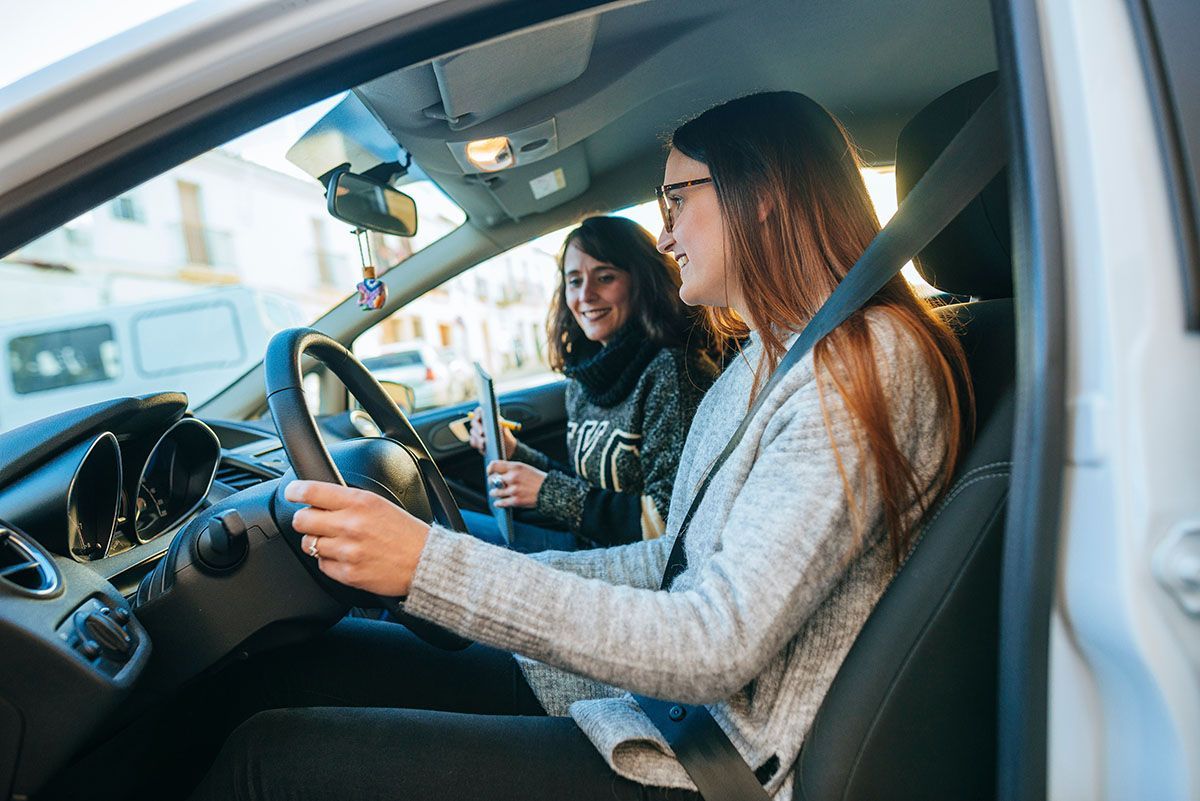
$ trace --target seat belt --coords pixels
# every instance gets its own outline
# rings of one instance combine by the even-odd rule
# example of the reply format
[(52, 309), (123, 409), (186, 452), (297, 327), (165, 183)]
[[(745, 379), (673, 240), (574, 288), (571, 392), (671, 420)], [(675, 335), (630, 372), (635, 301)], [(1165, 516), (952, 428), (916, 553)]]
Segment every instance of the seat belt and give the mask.
[[(982, 103), (905, 198), (888, 224), (881, 230), (790, 347), (697, 490), (673, 544), (660, 587), (666, 591), (687, 566), (684, 543), (687, 530), (714, 476), (739, 444), (756, 413), (787, 372), (823, 338), (864, 305), (964, 209), (1003, 168), (1007, 157), (1002, 97), (998, 88)], [(704, 705), (687, 705), (634, 694), (634, 699), (658, 729), (706, 801), (765, 801), (769, 798), (761, 782)]]

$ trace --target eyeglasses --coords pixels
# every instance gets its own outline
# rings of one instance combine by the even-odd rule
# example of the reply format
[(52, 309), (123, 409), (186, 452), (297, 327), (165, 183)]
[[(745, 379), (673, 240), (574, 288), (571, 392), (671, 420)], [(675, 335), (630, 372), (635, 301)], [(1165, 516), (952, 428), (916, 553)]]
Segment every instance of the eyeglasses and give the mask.
[(667, 197), (667, 193), (675, 190), (714, 182), (712, 176), (698, 179), (663, 185), (655, 188), (655, 192), (658, 202), (665, 230), (669, 233), (673, 231), (674, 219), (671, 204)]

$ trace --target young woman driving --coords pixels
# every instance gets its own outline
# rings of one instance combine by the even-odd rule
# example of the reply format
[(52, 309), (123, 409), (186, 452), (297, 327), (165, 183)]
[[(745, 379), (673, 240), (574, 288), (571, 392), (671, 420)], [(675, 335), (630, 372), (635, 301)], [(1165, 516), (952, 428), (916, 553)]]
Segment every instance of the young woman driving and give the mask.
[(686, 533), (686, 567), (666, 591), (659, 588), (667, 558), (693, 494), (787, 347), (857, 259), (878, 229), (853, 151), (837, 121), (807, 96), (784, 92), (753, 95), (711, 109), (675, 132), (666, 165), (660, 249), (672, 252), (682, 267), (682, 299), (711, 306), (714, 325), (734, 335), (749, 329), (749, 341), (702, 401), (690, 430), (675, 483), (665, 537), (615, 548), (526, 556), (424, 523), (372, 493), (312, 482), (295, 482), (286, 489), (289, 499), (311, 505), (294, 519), (326, 575), (350, 585), (406, 600), (407, 611), (479, 641), (458, 654), (440, 654), (412, 639), (388, 652), (386, 688), (372, 695), (354, 682), (355, 670), (288, 668), (314, 684), (323, 703), (408, 707), (287, 709), (256, 715), (229, 739), (198, 798), (696, 798), (690, 778), (628, 692), (706, 705), (770, 795), (791, 798), (792, 767), (815, 711), (856, 635), (910, 547), (917, 525), (950, 477), (969, 422), (971, 401), (963, 355), (955, 338), (898, 276), (823, 341), (770, 392), (735, 451), (716, 473)]
[[(566, 394), (568, 464), (562, 464), (517, 440), (510, 430), (503, 429), (505, 459), (489, 464), (490, 490), (498, 507), (535, 511), (544, 523), (520, 514), (515, 520), (510, 547), (523, 552), (615, 546), (662, 535), (672, 488), (687, 431), (701, 398), (715, 377), (716, 367), (705, 352), (705, 337), (695, 330), (695, 316), (679, 298), (679, 269), (670, 257), (656, 250), (654, 238), (638, 224), (623, 217), (597, 216), (586, 219), (568, 234), (559, 255), (559, 286), (552, 300), (547, 323), (550, 366), (569, 378)], [(496, 544), (504, 542), (492, 516), (464, 510), (463, 516), (471, 533)], [(471, 444), (483, 453), (487, 442), (479, 417), (471, 428)]]

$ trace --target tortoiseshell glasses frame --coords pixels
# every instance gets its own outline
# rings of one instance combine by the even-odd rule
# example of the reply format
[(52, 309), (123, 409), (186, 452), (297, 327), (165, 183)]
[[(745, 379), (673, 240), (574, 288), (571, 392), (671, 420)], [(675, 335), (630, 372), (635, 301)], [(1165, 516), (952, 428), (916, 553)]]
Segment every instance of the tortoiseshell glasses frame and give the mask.
[(714, 182), (712, 176), (698, 179), (663, 185), (655, 188), (655, 193), (665, 229), (669, 234), (673, 229), (674, 220), (669, 201), (667, 197), (667, 193), (675, 190)]

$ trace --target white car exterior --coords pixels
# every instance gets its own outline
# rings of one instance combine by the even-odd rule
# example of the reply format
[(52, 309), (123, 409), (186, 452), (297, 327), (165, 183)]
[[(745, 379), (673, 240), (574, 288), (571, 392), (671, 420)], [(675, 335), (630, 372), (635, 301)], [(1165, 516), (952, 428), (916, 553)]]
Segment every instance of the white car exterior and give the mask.
[(464, 391), (462, 383), (433, 347), (423, 342), (409, 342), (389, 345), (382, 354), (362, 359), (364, 365), (370, 370), (377, 380), (395, 382), (412, 388), (414, 392), (414, 411), (443, 406), (467, 400), (470, 395)]
[[(1182, 321), (1183, 285), (1152, 107), (1125, 0), (1030, 0), (1041, 40), (1025, 45), (1041, 49), (1054, 148), (1053, 165), (1061, 201), (1058, 221), (1065, 261), (1066, 361), (1026, 365), (1022, 378), (1056, 376), (1066, 381), (1067, 454), (1061, 469), (1062, 495), (1050, 658), (1047, 796), (1057, 799), (1200, 799), (1200, 618), (1188, 614), (1160, 579), (1171, 570), (1193, 570), (1190, 580), (1200, 583), (1200, 558), (1184, 564), (1168, 549), (1179, 533), (1200, 527), (1200, 339)], [(326, 43), (378, 27), (438, 15), (448, 4), (410, 0), (315, 0), (301, 4), (275, 0), (246, 4), (219, 2), (182, 9), (138, 30), (138, 48), (118, 38), (84, 52), (64, 65), (0, 91), (0, 197), (168, 112), (176, 111), (223, 87), (318, 50)], [(1036, 288), (1018, 285), (1018, 300), (1027, 304)], [(1006, 574), (1032, 568), (1016, 560), (1005, 565)], [(350, 319), (331, 314), (327, 327)]]
[[(1051, 642), (1049, 797), (1056, 799), (1200, 799), (1200, 620), (1187, 614), (1159, 579), (1163, 570), (1186, 569), (1183, 553), (1170, 553), (1173, 535), (1200, 527), (1200, 419), (1194, 399), (1200, 396), (1200, 337), (1185, 329), (1182, 299), (1185, 293), (1151, 102), (1141, 76), (1143, 68), (1125, 3), (1114, 0), (1056, 0), (1040, 4), (1060, 182), (1067, 279), (1067, 405), (1071, 434), (1064, 468), (1058, 587)], [(1200, 580), (1200, 562), (1193, 562), (1194, 580)]]

